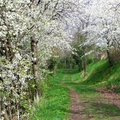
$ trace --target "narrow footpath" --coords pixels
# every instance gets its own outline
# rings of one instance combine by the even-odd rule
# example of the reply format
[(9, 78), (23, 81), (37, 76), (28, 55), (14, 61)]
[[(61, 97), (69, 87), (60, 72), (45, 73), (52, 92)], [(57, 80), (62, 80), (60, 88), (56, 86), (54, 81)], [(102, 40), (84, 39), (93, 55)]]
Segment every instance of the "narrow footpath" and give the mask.
[(89, 114), (84, 113), (84, 112), (86, 109), (85, 105), (84, 104), (80, 99), (79, 93), (78, 95), (75, 90), (74, 90), (70, 87), (65, 84), (64, 84), (63, 80), (62, 82), (68, 89), (69, 87), (70, 92), (70, 96), (72, 100), (71, 108), (71, 112), (70, 115), (71, 113), (71, 118), (68, 120), (78, 120), (82, 119), (89, 120)]
[(74, 120), (87, 119), (89, 118), (89, 115), (84, 113), (83, 111), (87, 108), (83, 105), (85, 104), (80, 100), (79, 96), (80, 95), (76, 93), (75, 90), (74, 90), (66, 85), (66, 84), (63, 83), (65, 86), (69, 88), (70, 92), (70, 97), (72, 98), (71, 111), (71, 118), (68, 120)]

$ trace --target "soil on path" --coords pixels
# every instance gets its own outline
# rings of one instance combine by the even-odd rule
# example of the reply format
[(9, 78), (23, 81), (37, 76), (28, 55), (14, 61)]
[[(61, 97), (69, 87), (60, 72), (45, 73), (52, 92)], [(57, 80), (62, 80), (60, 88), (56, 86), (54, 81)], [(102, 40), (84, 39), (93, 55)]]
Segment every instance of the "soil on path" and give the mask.
[(120, 109), (120, 93), (116, 93), (115, 91), (109, 91), (108, 89), (102, 88), (94, 88), (101, 93), (102, 95), (103, 93), (104, 98), (108, 100), (108, 102), (114, 105)]
[(71, 118), (68, 120), (78, 120), (82, 119), (89, 120), (89, 115), (83, 112), (86, 110), (86, 107), (85, 107), (83, 102), (80, 100), (79, 94), (76, 93), (73, 89), (69, 87), (65, 84), (63, 83), (66, 87), (68, 87), (71, 93), (70, 94), (71, 99), (72, 97), (71, 111)]
[[(103, 88), (95, 88), (94, 86), (94, 90), (95, 89), (103, 95), (105, 99), (107, 99), (109, 103), (113, 104), (114, 105), (120, 109), (120, 93), (117, 93), (116, 90), (111, 90), (111, 91), (107, 89)], [(77, 83), (81, 85), (83, 85), (77, 82), (72, 79), (72, 82)], [(90, 85), (85, 85), (88, 86)]]
[[(70, 89), (71, 93), (70, 95), (72, 99), (71, 109), (71, 113), (72, 117), (68, 120), (78, 120), (82, 119), (81, 120), (83, 119), (88, 120), (92, 120), (92, 118), (89, 114), (85, 113), (86, 108), (87, 109), (84, 104), (80, 99), (79, 93), (78, 95), (73, 89), (72, 89), (66, 85), (64, 83), (64, 85)], [(107, 98), (107, 102), (105, 102), (99, 95), (100, 99), (99, 97), (99, 102), (98, 102), (98, 100), (93, 102), (96, 102), (96, 105), (98, 108), (100, 107), (99, 104), (97, 106), (97, 103), (102, 102), (100, 103), (104, 103), (108, 104), (108, 103), (112, 104), (120, 109), (120, 93), (115, 93), (114, 91), (110, 91), (106, 89), (100, 88), (96, 88), (92, 87), (95, 89), (103, 95), (106, 100)], [(72, 77), (72, 82), (77, 83), (81, 85), (84, 85), (82, 84), (81, 84), (73, 80), (73, 79)], [(113, 114), (114, 118), (115, 116), (116, 112), (115, 114), (113, 110)], [(103, 114), (103, 118), (107, 119), (106, 118), (104, 115), (104, 112)], [(113, 117), (111, 116), (113, 115), (109, 116), (109, 117)], [(88, 86), (90, 85), (85, 85)]]
[(85, 108), (84, 103), (80, 100), (79, 96), (73, 89), (69, 88), (71, 92), (70, 97), (71, 95), (72, 100), (71, 109), (71, 113), (72, 117), (68, 120), (76, 120), (85, 119), (89, 118), (89, 115), (82, 112), (87, 108)]

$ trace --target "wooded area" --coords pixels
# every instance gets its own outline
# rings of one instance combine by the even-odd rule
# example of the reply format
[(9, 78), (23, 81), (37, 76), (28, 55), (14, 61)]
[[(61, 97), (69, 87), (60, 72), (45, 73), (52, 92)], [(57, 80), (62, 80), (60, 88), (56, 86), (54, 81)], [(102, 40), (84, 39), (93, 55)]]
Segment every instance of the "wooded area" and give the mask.
[(43, 95), (46, 90), (48, 86), (49, 81), (49, 77), (55, 75), (58, 69), (75, 69), (79, 67), (79, 72), (84, 71), (84, 79), (88, 73), (87, 72), (87, 67), (90, 63), (95, 62), (101, 59), (102, 54), (104, 59), (108, 58), (109, 68), (115, 65), (120, 59), (119, 55), (120, 53), (120, 0), (114, 0), (116, 1), (110, 0), (105, 1), (103, 0), (21, 0), (17, 1), (11, 0), (2, 0), (0, 3), (0, 114), (0, 120), (29, 119), (30, 113), (32, 111), (34, 111), (33, 103), (35, 99)]

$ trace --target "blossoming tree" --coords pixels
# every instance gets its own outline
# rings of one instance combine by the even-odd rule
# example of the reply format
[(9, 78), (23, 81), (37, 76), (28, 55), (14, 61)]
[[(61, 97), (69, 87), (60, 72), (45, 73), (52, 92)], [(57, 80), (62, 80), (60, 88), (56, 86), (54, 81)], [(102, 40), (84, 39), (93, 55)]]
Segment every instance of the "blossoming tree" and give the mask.
[[(64, 27), (60, 25), (59, 18), (63, 17), (65, 11), (70, 4), (66, 4), (66, 1), (62, 1), (56, 0), (52, 1), (46, 0), (33, 0), (29, 1), (25, 0), (19, 1), (5, 0), (0, 3), (0, 74), (0, 103), (1, 101), (0, 110), (0, 118), (9, 120), (10, 119), (24, 119), (29, 116), (29, 110), (33, 109), (31, 105), (32, 101), (36, 95), (40, 94), (40, 90), (39, 85), (44, 78), (45, 78), (44, 74), (46, 73), (46, 60), (51, 57), (52, 50), (51, 50), (53, 46), (58, 48), (62, 50), (65, 48), (70, 49), (68, 33), (64, 31)], [(65, 46), (64, 48), (63, 43)]]

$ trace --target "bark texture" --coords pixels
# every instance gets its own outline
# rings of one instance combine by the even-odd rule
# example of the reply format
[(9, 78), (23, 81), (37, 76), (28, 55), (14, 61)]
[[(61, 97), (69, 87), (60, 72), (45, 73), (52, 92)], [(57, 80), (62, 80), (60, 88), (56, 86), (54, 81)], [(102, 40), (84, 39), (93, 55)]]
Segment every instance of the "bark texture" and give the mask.
[(39, 93), (38, 87), (37, 84), (39, 80), (39, 69), (38, 60), (39, 62), (38, 55), (38, 51), (37, 46), (38, 42), (34, 36), (36, 35), (32, 34), (31, 40), (31, 44), (32, 58), (33, 58), (32, 62), (32, 66), (34, 78), (35, 88), (36, 95), (40, 94)]

